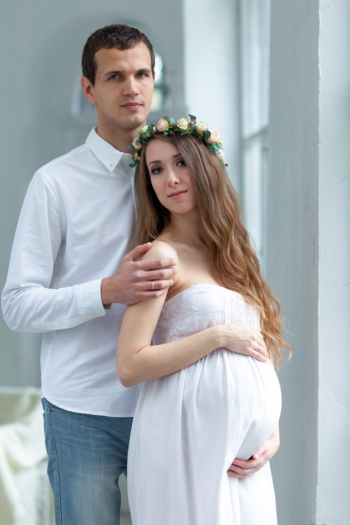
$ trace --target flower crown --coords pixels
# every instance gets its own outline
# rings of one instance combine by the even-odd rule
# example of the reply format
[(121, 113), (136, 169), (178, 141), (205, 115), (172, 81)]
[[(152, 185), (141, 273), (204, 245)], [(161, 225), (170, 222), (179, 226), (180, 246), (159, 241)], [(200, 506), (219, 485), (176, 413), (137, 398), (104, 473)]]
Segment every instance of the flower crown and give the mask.
[(224, 155), (222, 150), (224, 143), (217, 130), (209, 130), (207, 126), (204, 122), (196, 123), (196, 117), (189, 114), (190, 119), (189, 123), (186, 118), (180, 118), (177, 122), (172, 118), (164, 117), (160, 119), (156, 126), (152, 124), (144, 126), (138, 133), (138, 135), (128, 147), (134, 151), (134, 162), (128, 166), (133, 167), (137, 166), (140, 162), (140, 157), (144, 144), (155, 134), (161, 133), (164, 135), (180, 135), (189, 134), (200, 137), (208, 145), (210, 150), (221, 159), (222, 163), (226, 166), (223, 159)]

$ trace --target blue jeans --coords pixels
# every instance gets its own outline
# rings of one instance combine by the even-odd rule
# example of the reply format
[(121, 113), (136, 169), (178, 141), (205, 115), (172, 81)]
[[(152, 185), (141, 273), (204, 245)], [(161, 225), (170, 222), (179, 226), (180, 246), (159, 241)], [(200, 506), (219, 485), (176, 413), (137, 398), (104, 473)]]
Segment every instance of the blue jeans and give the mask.
[(120, 525), (120, 511), (121, 497), (117, 479), (122, 473), (126, 473), (128, 446), (132, 422), (132, 417), (111, 417), (81, 414), (64, 410), (53, 405), (43, 398), (45, 439), (49, 459), (48, 466), (48, 474), (54, 495), (56, 525)]

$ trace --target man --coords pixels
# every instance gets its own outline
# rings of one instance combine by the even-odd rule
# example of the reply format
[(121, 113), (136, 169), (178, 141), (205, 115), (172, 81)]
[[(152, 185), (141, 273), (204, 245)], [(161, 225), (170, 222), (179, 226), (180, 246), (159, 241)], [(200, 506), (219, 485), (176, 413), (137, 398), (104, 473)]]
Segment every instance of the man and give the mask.
[[(119, 523), (120, 505), (119, 476), (126, 471), (128, 443), (133, 415), (140, 387), (124, 388), (116, 376), (115, 357), (117, 341), (125, 306), (146, 299), (157, 297), (173, 284), (172, 278), (176, 272), (176, 261), (171, 259), (145, 262), (137, 260), (151, 245), (134, 247), (132, 238), (134, 211), (133, 180), (134, 170), (128, 166), (133, 161), (127, 146), (145, 124), (150, 109), (154, 82), (154, 53), (151, 44), (145, 35), (136, 29), (123, 25), (113, 25), (98, 30), (87, 39), (82, 58), (82, 88), (87, 99), (96, 106), (98, 127), (90, 132), (85, 144), (39, 169), (30, 184), (21, 213), (14, 242), (7, 282), (1, 299), (5, 321), (12, 330), (44, 333), (41, 360), (45, 437), (49, 460), (48, 471), (55, 498), (56, 525), (114, 525)], [(259, 468), (270, 458), (278, 447), (278, 439), (274, 436), (266, 445), (260, 463), (241, 462), (232, 467), (231, 475), (242, 477)], [(237, 331), (237, 349), (253, 347), (254, 335), (252, 329), (242, 326)]]

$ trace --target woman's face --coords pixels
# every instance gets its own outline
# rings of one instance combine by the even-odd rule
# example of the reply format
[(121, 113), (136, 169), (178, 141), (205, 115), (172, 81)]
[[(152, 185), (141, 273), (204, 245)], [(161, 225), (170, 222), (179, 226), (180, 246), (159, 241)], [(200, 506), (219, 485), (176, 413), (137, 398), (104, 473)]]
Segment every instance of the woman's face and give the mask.
[(160, 139), (150, 141), (146, 151), (146, 161), (150, 175), (151, 184), (161, 204), (171, 212), (181, 214), (186, 213), (192, 210), (196, 207), (196, 202), (189, 169), (186, 165), (182, 156), (176, 147), (169, 143)]

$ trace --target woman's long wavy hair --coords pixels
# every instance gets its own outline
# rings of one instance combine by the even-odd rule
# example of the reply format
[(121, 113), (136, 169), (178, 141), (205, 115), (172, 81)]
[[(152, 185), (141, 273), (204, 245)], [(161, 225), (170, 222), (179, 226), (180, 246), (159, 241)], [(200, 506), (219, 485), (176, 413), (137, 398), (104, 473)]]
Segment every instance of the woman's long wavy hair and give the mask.
[(226, 169), (218, 157), (214, 155), (199, 137), (184, 135), (154, 135), (143, 147), (140, 163), (136, 171), (135, 187), (138, 210), (138, 218), (136, 234), (138, 243), (145, 243), (158, 238), (171, 220), (170, 212), (159, 201), (151, 184), (149, 171), (145, 159), (148, 144), (153, 140), (163, 140), (175, 146), (182, 156), (189, 168), (201, 223), (201, 232), (202, 240), (208, 249), (211, 259), (211, 269), (214, 279), (222, 286), (239, 293), (251, 304), (259, 308), (261, 330), (271, 359), (277, 369), (282, 364), (282, 347), (290, 349), (289, 345), (284, 341), (281, 327), (282, 308), (280, 303), (261, 274), (259, 263), (254, 249), (250, 243), (248, 233), (243, 224), (241, 217), (240, 200), (227, 175)]

